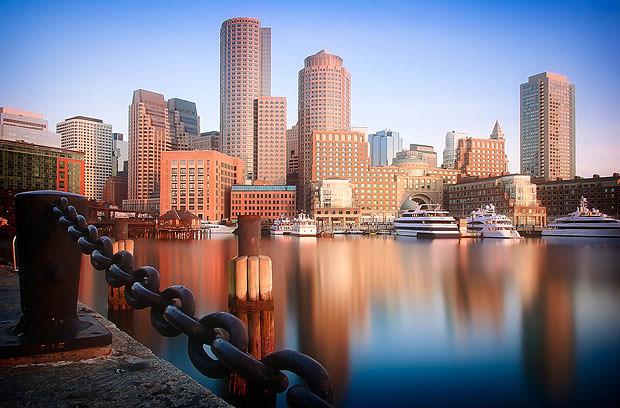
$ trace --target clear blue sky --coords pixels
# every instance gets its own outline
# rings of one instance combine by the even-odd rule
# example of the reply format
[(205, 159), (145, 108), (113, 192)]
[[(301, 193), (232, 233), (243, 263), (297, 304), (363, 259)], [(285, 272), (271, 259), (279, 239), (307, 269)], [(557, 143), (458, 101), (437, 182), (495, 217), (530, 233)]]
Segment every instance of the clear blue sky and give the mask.
[(0, 13), (0, 105), (43, 113), (52, 125), (75, 114), (98, 117), (113, 125), (114, 131), (127, 132), (127, 110), (134, 89), (142, 88), (197, 102), (203, 131), (219, 128), (219, 30), (222, 20), (243, 15), (260, 18), (264, 26), (272, 26), (272, 95), (288, 97), (288, 124), (297, 122), (297, 75), (305, 57), (324, 48), (342, 57), (352, 76), (352, 123), (373, 131), (386, 128), (400, 131), (406, 143), (433, 144), (440, 156), (446, 130), (463, 130), (474, 136), (489, 136), (495, 119), (499, 119), (507, 138), (510, 169), (518, 172), (519, 84), (529, 76), (546, 70), (566, 74), (577, 87), (577, 174), (609, 174), (620, 169), (620, 1), (488, 1), (468, 2), (357, 1), (353, 2), (317, 1), (266, 2), (262, 1), (169, 1), (101, 2), (25, 1), (5, 2)]

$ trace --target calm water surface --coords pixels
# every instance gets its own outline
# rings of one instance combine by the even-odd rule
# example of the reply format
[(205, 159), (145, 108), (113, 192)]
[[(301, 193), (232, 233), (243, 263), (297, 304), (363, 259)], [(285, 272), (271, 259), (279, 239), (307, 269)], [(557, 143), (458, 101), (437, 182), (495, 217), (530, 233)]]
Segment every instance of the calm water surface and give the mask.
[[(334, 386), (338, 406), (473, 406), (608, 405), (618, 398), (620, 373), (620, 241), (569, 239), (529, 239), (516, 242), (496, 240), (422, 240), (387, 237), (340, 237), (324, 239), (283, 237), (263, 237), (262, 250), (273, 259), (275, 310), (275, 349), (294, 348), (315, 358), (329, 370)], [(161, 289), (175, 282), (190, 287), (197, 297), (197, 316), (227, 308), (227, 260), (236, 255), (236, 237), (191, 241), (136, 240), (136, 263), (153, 265), (161, 271)], [(123, 330), (224, 398), (226, 387), (221, 381), (208, 380), (194, 369), (186, 355), (186, 337), (164, 338), (151, 329), (147, 310), (111, 317)], [(102, 273), (92, 270), (85, 257), (80, 288), (81, 300), (103, 313), (107, 313), (106, 284)]]

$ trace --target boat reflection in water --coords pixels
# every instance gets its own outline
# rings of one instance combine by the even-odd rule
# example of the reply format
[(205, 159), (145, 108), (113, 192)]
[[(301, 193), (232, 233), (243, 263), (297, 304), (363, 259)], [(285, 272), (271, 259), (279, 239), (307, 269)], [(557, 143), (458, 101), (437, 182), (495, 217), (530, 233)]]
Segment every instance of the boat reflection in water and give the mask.
[[(276, 349), (292, 348), (308, 354), (324, 364), (332, 376), (338, 406), (408, 406), (412, 405), (497, 406), (601, 404), (617, 396), (617, 383), (620, 376), (620, 292), (620, 241), (562, 239), (560, 243), (547, 239), (507, 240), (418, 240), (414, 238), (385, 236), (324, 239), (277, 236), (263, 239), (262, 250), (273, 259)], [(194, 241), (136, 241), (136, 256), (138, 264), (151, 264), (162, 271), (162, 288), (175, 282), (189, 286), (197, 296), (197, 316), (227, 308), (226, 262), (237, 252), (234, 238)], [(184, 336), (166, 340), (151, 329), (147, 311), (137, 311), (124, 330), (219, 394), (225, 395), (225, 384), (202, 377), (189, 363)], [(86, 260), (81, 285), (81, 301), (95, 305), (105, 313), (105, 281), (102, 273), (93, 274)]]

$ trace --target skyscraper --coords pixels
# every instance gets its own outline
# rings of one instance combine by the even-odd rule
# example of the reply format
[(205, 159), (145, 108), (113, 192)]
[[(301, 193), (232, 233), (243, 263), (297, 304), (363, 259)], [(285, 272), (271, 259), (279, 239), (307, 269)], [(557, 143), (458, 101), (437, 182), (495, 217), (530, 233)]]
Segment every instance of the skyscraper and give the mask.
[(351, 94), (351, 81), (350, 74), (345, 68), (341, 57), (327, 53), (324, 49), (305, 59), (303, 68), (299, 71), (298, 82), (298, 129), (300, 156), (299, 165), (299, 180), (298, 201), (300, 208), (310, 209), (310, 198), (312, 155), (312, 132), (318, 130), (349, 130), (351, 121), (351, 110), (350, 106)]
[(402, 151), (402, 140), (399, 135), (399, 133), (391, 130), (385, 129), (369, 135), (368, 138), (370, 147), (371, 163), (372, 166), (382, 166), (391, 165), (394, 158), (398, 152)]
[(455, 131), (450, 131), (446, 133), (445, 140), (445, 147), (443, 151), (443, 160), (442, 167), (448, 169), (453, 169), (456, 161), (456, 153), (458, 141), (459, 139), (467, 137), (467, 133)]
[(170, 127), (171, 150), (191, 150), (192, 140), (200, 135), (200, 119), (197, 113), (196, 103), (176, 98), (172, 98), (168, 100), (168, 115)]
[(282, 185), (286, 184), (286, 166), (287, 162), (286, 149), (286, 97), (261, 96), (255, 100), (254, 150), (255, 178), (267, 184), (278, 185)]
[(125, 167), (125, 163), (128, 159), (128, 141), (124, 137), (123, 133), (112, 133), (113, 144), (112, 163), (112, 176), (117, 176), (119, 172), (128, 170)]
[(162, 152), (170, 150), (171, 146), (168, 112), (168, 107), (163, 95), (140, 89), (133, 92), (132, 103), (129, 107), (129, 166), (128, 199), (123, 205), (127, 208), (136, 209), (155, 210), (158, 206), (161, 160)]
[(75, 116), (57, 124), (57, 133), (61, 135), (61, 148), (68, 149), (84, 152), (85, 174), (85, 194), (89, 199), (100, 200), (103, 198), (103, 190), (105, 185), (106, 179), (112, 175), (112, 157), (113, 149), (112, 126), (104, 123), (102, 120), (83, 116)]
[(299, 147), (298, 129), (297, 125), (293, 125), (291, 129), (287, 129), (286, 134), (287, 167), (287, 184), (292, 185), (292, 184), (296, 185), (298, 181), (299, 159), (299, 152), (298, 145)]
[(575, 161), (575, 85), (569, 82), (566, 76), (547, 72), (529, 77), (528, 82), (520, 85), (520, 157), (521, 173), (550, 180), (574, 178), (576, 166)]
[(227, 20), (222, 23), (220, 34), (220, 126), (222, 141), (222, 151), (228, 155), (243, 159), (247, 179), (255, 179), (254, 150), (254, 101), (261, 95), (268, 96), (270, 92), (271, 66), (270, 68), (271, 50), (270, 42), (271, 34), (270, 30), (261, 28), (259, 19), (241, 17)]
[(60, 147), (60, 137), (55, 133), (48, 130), (48, 123), (41, 114), (37, 113), (29, 112), (7, 107), (0, 107), (0, 140), (22, 141), (43, 146)]

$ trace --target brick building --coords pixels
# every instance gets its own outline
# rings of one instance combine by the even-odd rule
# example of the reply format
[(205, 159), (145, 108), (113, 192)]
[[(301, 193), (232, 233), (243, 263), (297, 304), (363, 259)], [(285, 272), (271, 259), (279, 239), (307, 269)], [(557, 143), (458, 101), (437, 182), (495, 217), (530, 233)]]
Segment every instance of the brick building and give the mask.
[(161, 165), (161, 181), (160, 214), (164, 214), (172, 209), (181, 210), (188, 210), (202, 220), (218, 221), (230, 217), (230, 191), (232, 185), (243, 183), (243, 160), (212, 150), (195, 150), (191, 151), (172, 151), (162, 152)]
[(257, 215), (261, 217), (261, 221), (271, 223), (280, 216), (293, 217), (296, 215), (296, 190), (295, 186), (276, 185), (235, 185), (231, 187), (231, 218), (236, 219), (241, 215)]
[(595, 175), (591, 178), (583, 178), (577, 177), (570, 180), (546, 181), (543, 179), (534, 179), (533, 182), (537, 184), (537, 194), (541, 204), (547, 207), (547, 215), (551, 218), (562, 216), (575, 211), (579, 204), (580, 197), (585, 197), (588, 201), (590, 208), (595, 208), (615, 218), (620, 217), (620, 174), (615, 172), (612, 176), (606, 177), (602, 177)]

